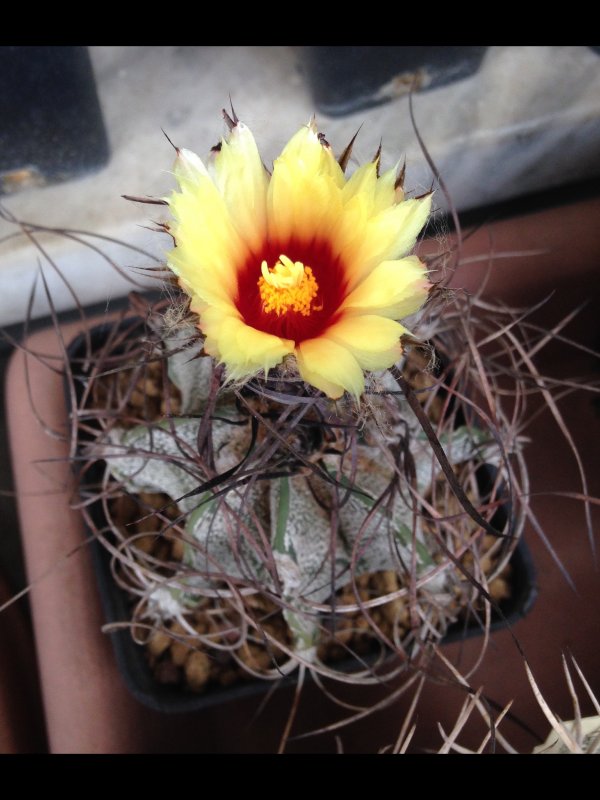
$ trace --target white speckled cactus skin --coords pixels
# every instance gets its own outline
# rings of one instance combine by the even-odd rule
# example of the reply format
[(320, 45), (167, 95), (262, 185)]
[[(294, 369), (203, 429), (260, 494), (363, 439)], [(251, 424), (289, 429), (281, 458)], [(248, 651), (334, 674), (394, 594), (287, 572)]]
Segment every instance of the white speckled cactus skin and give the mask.
[[(335, 590), (348, 583), (352, 576), (381, 571), (401, 572), (413, 561), (419, 582), (428, 592), (443, 595), (449, 591), (446, 572), (439, 567), (420, 522), (406, 497), (398, 491), (385, 495), (394, 475), (394, 465), (387, 462), (376, 442), (382, 435), (378, 428), (366, 426), (353, 459), (331, 452), (322, 454), (320, 465), (331, 478), (329, 482), (305, 467), (292, 475), (264, 480), (251, 479), (217, 497), (210, 491), (191, 495), (206, 479), (194, 464), (201, 415), (208, 396), (212, 370), (211, 359), (198, 357), (199, 343), (169, 358), (169, 376), (182, 393), (182, 412), (185, 416), (127, 430), (113, 428), (99, 455), (106, 459), (111, 475), (130, 492), (165, 492), (186, 516), (187, 543), (184, 560), (187, 572), (184, 600), (188, 607), (207, 590), (227, 582), (252, 586), (258, 584), (279, 597), (298, 652), (309, 662), (315, 653), (319, 626), (316, 606), (323, 606)], [(250, 423), (239, 425), (240, 415), (232, 401), (232, 393), (226, 388), (220, 392), (211, 427), (216, 474), (230, 470), (243, 460), (251, 441)], [(439, 471), (436, 460), (410, 409), (406, 408), (406, 425), (412, 433), (409, 441), (416, 472), (416, 490), (423, 496)], [(450, 441), (443, 442), (450, 463), (456, 464), (476, 457), (489, 463), (495, 459), (486, 449), (483, 435), (463, 427), (454, 431)], [(169, 594), (163, 585), (155, 591), (151, 605), (156, 615), (168, 619), (183, 596), (180, 590)], [(335, 493), (347, 496), (334, 515), (329, 511)], [(386, 436), (389, 444), (400, 436), (391, 429)], [(171, 350), (176, 337), (166, 343)]]

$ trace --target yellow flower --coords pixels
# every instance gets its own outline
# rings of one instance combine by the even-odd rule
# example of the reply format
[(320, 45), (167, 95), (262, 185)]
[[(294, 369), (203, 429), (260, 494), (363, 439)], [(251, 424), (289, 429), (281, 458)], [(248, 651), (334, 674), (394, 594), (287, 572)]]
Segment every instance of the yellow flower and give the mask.
[(409, 254), (430, 212), (431, 196), (406, 200), (393, 169), (378, 177), (377, 160), (362, 166), (348, 179), (313, 122), (297, 131), (274, 162), (271, 176), (264, 167), (251, 131), (239, 121), (218, 148), (208, 170), (196, 154), (179, 149), (174, 172), (181, 188), (167, 199), (174, 219), (169, 227), (176, 244), (166, 261), (191, 299), (191, 309), (198, 313), (206, 351), (226, 366), (229, 379), (242, 379), (264, 370), (265, 374), (288, 357), (294, 357), (302, 379), (335, 399), (347, 391), (358, 399), (364, 390), (364, 370), (383, 370), (396, 363), (401, 353), (400, 337), (407, 331), (397, 320), (416, 312), (426, 300), (430, 286), (421, 260)]

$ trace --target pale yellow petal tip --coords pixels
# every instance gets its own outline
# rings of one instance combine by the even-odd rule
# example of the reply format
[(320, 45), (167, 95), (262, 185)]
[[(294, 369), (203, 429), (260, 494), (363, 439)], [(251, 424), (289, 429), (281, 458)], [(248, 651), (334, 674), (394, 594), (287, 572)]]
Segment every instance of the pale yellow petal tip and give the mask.
[(215, 157), (218, 161), (223, 148), (237, 148), (249, 151), (253, 155), (257, 150), (256, 142), (253, 134), (249, 127), (243, 122), (239, 120), (221, 141), (220, 147), (215, 148)]
[(203, 162), (198, 155), (191, 151), (183, 148), (178, 148), (176, 158), (173, 169), (173, 172), (180, 185), (187, 182), (195, 182), (201, 177), (208, 177), (208, 172)]

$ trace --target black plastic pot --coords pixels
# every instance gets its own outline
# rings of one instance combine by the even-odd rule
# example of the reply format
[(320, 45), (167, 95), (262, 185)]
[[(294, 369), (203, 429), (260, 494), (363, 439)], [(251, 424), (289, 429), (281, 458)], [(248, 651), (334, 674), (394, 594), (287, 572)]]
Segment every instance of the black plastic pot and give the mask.
[(109, 147), (88, 49), (80, 46), (39, 45), (35, 46), (4, 46), (0, 48), (0, 116), (2, 123), (0, 130), (0, 195), (28, 187), (68, 180), (101, 168), (109, 160)]
[[(158, 684), (146, 659), (144, 648), (133, 641), (127, 629), (110, 632), (119, 669), (128, 688), (139, 702), (157, 711), (178, 713), (195, 711), (264, 692), (272, 685), (270, 681), (253, 680), (230, 687), (212, 686), (203, 694), (195, 694), (180, 687)], [(512, 625), (529, 612), (537, 595), (534, 566), (528, 549), (521, 538), (511, 560), (511, 596), (499, 604), (503, 617), (493, 614), (491, 631), (501, 630), (508, 623)], [(130, 618), (130, 603), (126, 594), (115, 584), (111, 570), (111, 555), (97, 540), (90, 545), (103, 607), (107, 623), (129, 622)], [(465, 623), (458, 622), (451, 626), (443, 640), (444, 644), (469, 638), (481, 634), (481, 626), (472, 618)], [(82, 333), (68, 347), (68, 356), (71, 362), (81, 364), (87, 355), (87, 339)], [(101, 325), (90, 330), (91, 351), (100, 350), (110, 331), (114, 331), (114, 325)], [(98, 502), (89, 510), (94, 522), (99, 528), (107, 524)], [(505, 526), (510, 509), (502, 506), (496, 513), (493, 523), (500, 530)], [(100, 479), (102, 469), (99, 464), (97, 473), (86, 473), (89, 481), (94, 482)], [(292, 684), (295, 680), (293, 675), (282, 679), (282, 684)], [(353, 663), (335, 665), (340, 669), (352, 669)], [(132, 327), (132, 320), (122, 322), (122, 328)], [(492, 476), (488, 474), (487, 481), (490, 488)], [(81, 394), (83, 385), (75, 388)], [(483, 474), (481, 478), (485, 485), (486, 478)], [(67, 403), (71, 396), (67, 390)]]
[(317, 110), (332, 116), (341, 116), (384, 103), (411, 91), (422, 91), (439, 87), (470, 76), (477, 71), (487, 50), (485, 46), (417, 46), (306, 46), (301, 49), (301, 65), (308, 81)]

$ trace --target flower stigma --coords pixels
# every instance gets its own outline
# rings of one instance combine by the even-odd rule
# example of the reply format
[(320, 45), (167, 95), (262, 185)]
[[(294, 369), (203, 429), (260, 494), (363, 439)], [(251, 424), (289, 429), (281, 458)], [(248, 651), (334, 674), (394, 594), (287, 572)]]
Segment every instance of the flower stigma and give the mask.
[(305, 316), (309, 316), (312, 309), (312, 301), (316, 298), (319, 288), (311, 267), (305, 265), (299, 261), (294, 262), (283, 253), (280, 257), (271, 271), (266, 260), (262, 260), (261, 269), (262, 274), (258, 281), (258, 284), (263, 311), (267, 313), (276, 313), (279, 317), (291, 310)]

